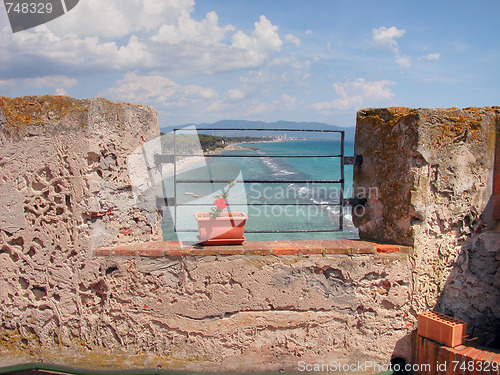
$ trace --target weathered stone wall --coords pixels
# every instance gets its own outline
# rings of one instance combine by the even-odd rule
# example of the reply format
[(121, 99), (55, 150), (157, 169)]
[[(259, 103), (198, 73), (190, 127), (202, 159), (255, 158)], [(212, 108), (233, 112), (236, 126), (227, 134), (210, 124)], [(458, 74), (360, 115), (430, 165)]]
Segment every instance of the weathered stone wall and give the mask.
[[(308, 255), (296, 256), (255, 255), (207, 256), (175, 255), (162, 257), (120, 256), (96, 256), (95, 248), (160, 240), (159, 218), (154, 208), (134, 197), (127, 162), (138, 163), (133, 179), (146, 181), (148, 155), (141, 159), (141, 146), (159, 133), (156, 114), (152, 108), (111, 102), (101, 99), (83, 100), (61, 97), (0, 98), (0, 200), (2, 207), (0, 214), (0, 353), (2, 365), (39, 360), (88, 367), (155, 367), (218, 371), (223, 370), (297, 370), (300, 359), (309, 363), (328, 363), (333, 360), (348, 364), (369, 359), (385, 365), (393, 353), (404, 355), (409, 353), (408, 335), (414, 318), (410, 310), (412, 271), (407, 254), (325, 254), (311, 250)], [(152, 186), (138, 184), (136, 193), (142, 193)]]
[(367, 109), (358, 111), (355, 153), (363, 155), (363, 165), (354, 169), (355, 192), (367, 192), (366, 215), (354, 218), (362, 239), (414, 245), (413, 287), (411, 303), (413, 311), (418, 312), (432, 308), (468, 322), (469, 328), (500, 319), (500, 243), (499, 222), (495, 220), (492, 195), (495, 153), (495, 141), (500, 135), (500, 107), (488, 108), (446, 109), (413, 109), (403, 108)]

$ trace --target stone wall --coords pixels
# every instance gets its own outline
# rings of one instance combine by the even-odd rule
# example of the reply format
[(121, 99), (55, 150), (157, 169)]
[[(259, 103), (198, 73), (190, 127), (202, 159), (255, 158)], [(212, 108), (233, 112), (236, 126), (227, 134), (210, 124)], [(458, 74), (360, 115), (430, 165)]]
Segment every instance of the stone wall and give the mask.
[(159, 132), (156, 114), (152, 108), (98, 99), (86, 100), (45, 96), (18, 98), (0, 98), (0, 260), (0, 356), (4, 365), (39, 360), (86, 367), (140, 368), (149, 367), (213, 371), (298, 370), (300, 364), (357, 363), (367, 361), (384, 365), (394, 356), (409, 359), (413, 325), (418, 311), (433, 308), (465, 320), (498, 317), (498, 221), (493, 220), (492, 194), (495, 139), (498, 128), (498, 109), (438, 110), (416, 110), (397, 108), (359, 111), (355, 154), (363, 155), (363, 165), (355, 168), (355, 190), (367, 194), (366, 215), (355, 218), (363, 239), (414, 247), (416, 251), (393, 251), (395, 247), (352, 241), (329, 244), (294, 244), (294, 252), (285, 241), (269, 245), (250, 242), (232, 252), (217, 248), (154, 250), (161, 238), (160, 218), (150, 200), (159, 175), (144, 144), (154, 142)]
[[(40, 360), (83, 367), (114, 368), (134, 368), (155, 367), (212, 371), (231, 370), (298, 370), (298, 364), (369, 361), (385, 365), (394, 353), (410, 353), (408, 337), (414, 319), (408, 302), (411, 295), (411, 268), (408, 251), (393, 253), (394, 248), (381, 247), (379, 255), (374, 246), (362, 242), (340, 243), (326, 249), (310, 244), (292, 253), (284, 244), (276, 243), (272, 253), (263, 249), (264, 244), (248, 243), (241, 254), (197, 249), (193, 255), (184, 248), (156, 256), (132, 249), (127, 256), (106, 255), (97, 249), (143, 243), (147, 250), (161, 239), (158, 213), (144, 201), (135, 199), (152, 188), (146, 181), (156, 183), (158, 173), (148, 180), (149, 154), (140, 147), (159, 134), (156, 114), (152, 108), (112, 102), (102, 99), (83, 100), (45, 96), (0, 99), (0, 200), (2, 207), (0, 214), (0, 354), (2, 365)], [(133, 184), (137, 191), (132, 191), (131, 179), (145, 184)]]
[(379, 194), (367, 194), (366, 215), (354, 218), (362, 239), (406, 244), (414, 247), (413, 287), (411, 305), (414, 312), (434, 309), (468, 322), (470, 334), (473, 329), (500, 319), (500, 239), (498, 216), (498, 207), (494, 207), (493, 183), (496, 139), (500, 138), (500, 107), (461, 109), (413, 109), (403, 108), (367, 109), (358, 111), (355, 153), (363, 155), (363, 165), (354, 169), (355, 191), (362, 193), (371, 189)]

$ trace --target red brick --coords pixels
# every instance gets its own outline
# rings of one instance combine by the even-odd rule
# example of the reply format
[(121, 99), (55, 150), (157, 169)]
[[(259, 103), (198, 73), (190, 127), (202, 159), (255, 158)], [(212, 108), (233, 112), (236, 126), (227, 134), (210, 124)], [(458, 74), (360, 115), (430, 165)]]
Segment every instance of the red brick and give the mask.
[(322, 241), (312, 240), (303, 240), (299, 241), (295, 241), (293, 242), (294, 244), (297, 248), (300, 255), (320, 254), (324, 254), (324, 248), (321, 242)]
[(499, 195), (500, 195), (500, 169), (496, 169), (498, 170), (495, 170), (494, 182), (494, 186), (493, 193)]
[(164, 250), (162, 249), (152, 249), (142, 248), (138, 250), (137, 251), (137, 252), (139, 256), (154, 257), (163, 257), (164, 255)]
[(219, 254), (219, 250), (218, 246), (205, 246), (207, 247), (201, 246), (193, 246), (190, 251), (190, 255), (201, 256), (217, 255)]
[[(174, 241), (156, 241), (154, 242), (148, 242), (141, 245), (141, 249), (154, 250), (164, 250), (171, 244), (169, 243)], [(177, 243), (179, 242), (175, 242), (173, 243)]]
[(269, 243), (272, 251), (273, 256), (274, 255), (297, 255), (298, 250), (296, 246), (292, 243), (288, 241), (274, 241)]
[(376, 248), (375, 244), (363, 241), (351, 240), (341, 240), (341, 242), (350, 248), (352, 252), (352, 254), (375, 254), (376, 252)]
[(464, 360), (466, 365), (465, 375), (472, 375), (474, 371), (469, 370), (469, 366), (471, 366), (470, 368), (474, 369), (475, 367), (475, 360), (482, 352), (481, 350), (476, 348), (468, 353), (464, 356)]
[(399, 246), (399, 252), (403, 254), (413, 254), (414, 248), (410, 246)]
[(136, 251), (134, 247), (127, 248), (123, 246), (115, 248), (112, 251), (113, 255), (124, 256), (135, 256), (137, 253), (137, 249)]
[(245, 254), (250, 255), (260, 255), (264, 256), (267, 255), (271, 255), (271, 248), (268, 241), (246, 241), (242, 244), (245, 250)]
[(376, 252), (379, 253), (397, 253), (400, 251), (400, 247), (397, 245), (380, 244), (376, 244)]
[(500, 195), (493, 195), (493, 219), (498, 220), (500, 220)]
[(473, 375), (481, 375), (482, 371), (481, 372), (482, 365), (478, 364), (479, 363), (483, 361), (483, 359), (488, 353), (487, 351), (483, 351), (476, 357), (475, 361), (476, 363), (474, 371), (472, 374)]
[(457, 351), (454, 356), (454, 363), (451, 364), (454, 368), (454, 374), (461, 375), (465, 375), (466, 372), (459, 368), (466, 366), (466, 355), (475, 349), (472, 347), (465, 347), (465, 345), (462, 349), (458, 349), (462, 347), (461, 345), (460, 345), (456, 347)]
[(321, 241), (321, 243), (325, 249), (325, 254), (345, 254), (350, 255), (351, 253), (351, 249), (349, 245), (344, 244), (342, 240), (337, 240), (333, 241), (329, 240), (323, 240), (325, 241)]
[(101, 248), (96, 250), (96, 256), (108, 256), (112, 255), (112, 249), (108, 248)]
[(496, 371), (492, 371), (492, 373), (496, 375), (500, 374), (500, 355), (498, 352), (495, 357), (489, 362), (497, 364), (493, 365), (493, 369), (496, 369)]
[(221, 255), (240, 255), (245, 253), (245, 248), (241, 245), (232, 245), (230, 246), (219, 246), (218, 248), (220, 256)]
[(164, 255), (167, 256), (181, 256), (190, 255), (192, 251), (192, 248), (190, 247), (182, 247), (184, 248), (178, 247), (180, 248), (169, 248), (165, 250)]

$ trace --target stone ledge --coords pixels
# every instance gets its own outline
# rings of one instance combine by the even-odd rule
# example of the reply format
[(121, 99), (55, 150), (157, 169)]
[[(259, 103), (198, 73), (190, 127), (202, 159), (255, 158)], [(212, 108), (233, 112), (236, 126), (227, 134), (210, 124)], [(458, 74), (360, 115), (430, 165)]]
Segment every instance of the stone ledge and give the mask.
[(180, 256), (201, 256), (216, 255), (229, 256), (233, 255), (282, 256), (306, 256), (315, 255), (328, 256), (335, 255), (384, 254), (402, 254), (409, 255), (413, 254), (413, 248), (408, 246), (381, 244), (356, 240), (303, 240), (299, 241), (246, 241), (241, 245), (211, 246), (203, 246), (194, 243), (182, 244), (176, 241), (165, 241), (123, 245), (112, 248), (101, 248), (96, 250), (96, 256), (140, 256), (147, 257)]

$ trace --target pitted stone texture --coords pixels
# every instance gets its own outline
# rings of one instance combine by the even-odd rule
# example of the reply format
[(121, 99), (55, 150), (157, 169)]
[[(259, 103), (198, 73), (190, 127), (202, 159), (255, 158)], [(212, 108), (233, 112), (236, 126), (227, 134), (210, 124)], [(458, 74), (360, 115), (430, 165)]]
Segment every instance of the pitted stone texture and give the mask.
[(2, 206), (0, 217), (0, 262), (2, 273), (0, 284), (0, 318), (4, 328), (16, 330), (31, 341), (50, 346), (73, 343), (86, 337), (86, 324), (93, 326), (94, 295), (103, 293), (96, 282), (101, 262), (93, 257), (93, 248), (105, 244), (130, 243), (130, 237), (119, 233), (122, 228), (132, 229), (135, 237), (146, 241), (162, 239), (159, 222), (150, 224), (148, 213), (135, 208), (127, 176), (127, 156), (148, 139), (159, 134), (156, 113), (152, 108), (121, 103), (112, 103), (104, 99), (81, 100), (67, 97), (35, 96), (20, 98), (0, 97), (0, 163), (2, 170), (0, 178), (0, 199)]
[[(482, 108), (450, 109), (416, 109), (402, 108), (368, 109), (358, 111), (355, 153), (363, 155), (363, 165), (354, 169), (354, 191), (365, 195), (367, 199), (365, 216), (353, 216), (361, 238), (398, 244), (404, 242), (414, 246), (415, 265), (412, 304), (416, 312), (434, 308), (439, 301), (438, 309), (468, 322), (471, 328), (482, 319), (499, 319), (497, 292), (493, 287), (497, 278), (498, 261), (495, 257), (496, 222), (492, 221), (492, 196), (496, 137), (500, 132), (500, 107)], [(476, 294), (486, 293), (490, 297), (478, 304)], [(460, 285), (468, 292), (458, 296), (455, 292)], [(468, 284), (476, 286), (470, 290), (463, 285)], [(489, 243), (485, 250), (482, 243)]]

